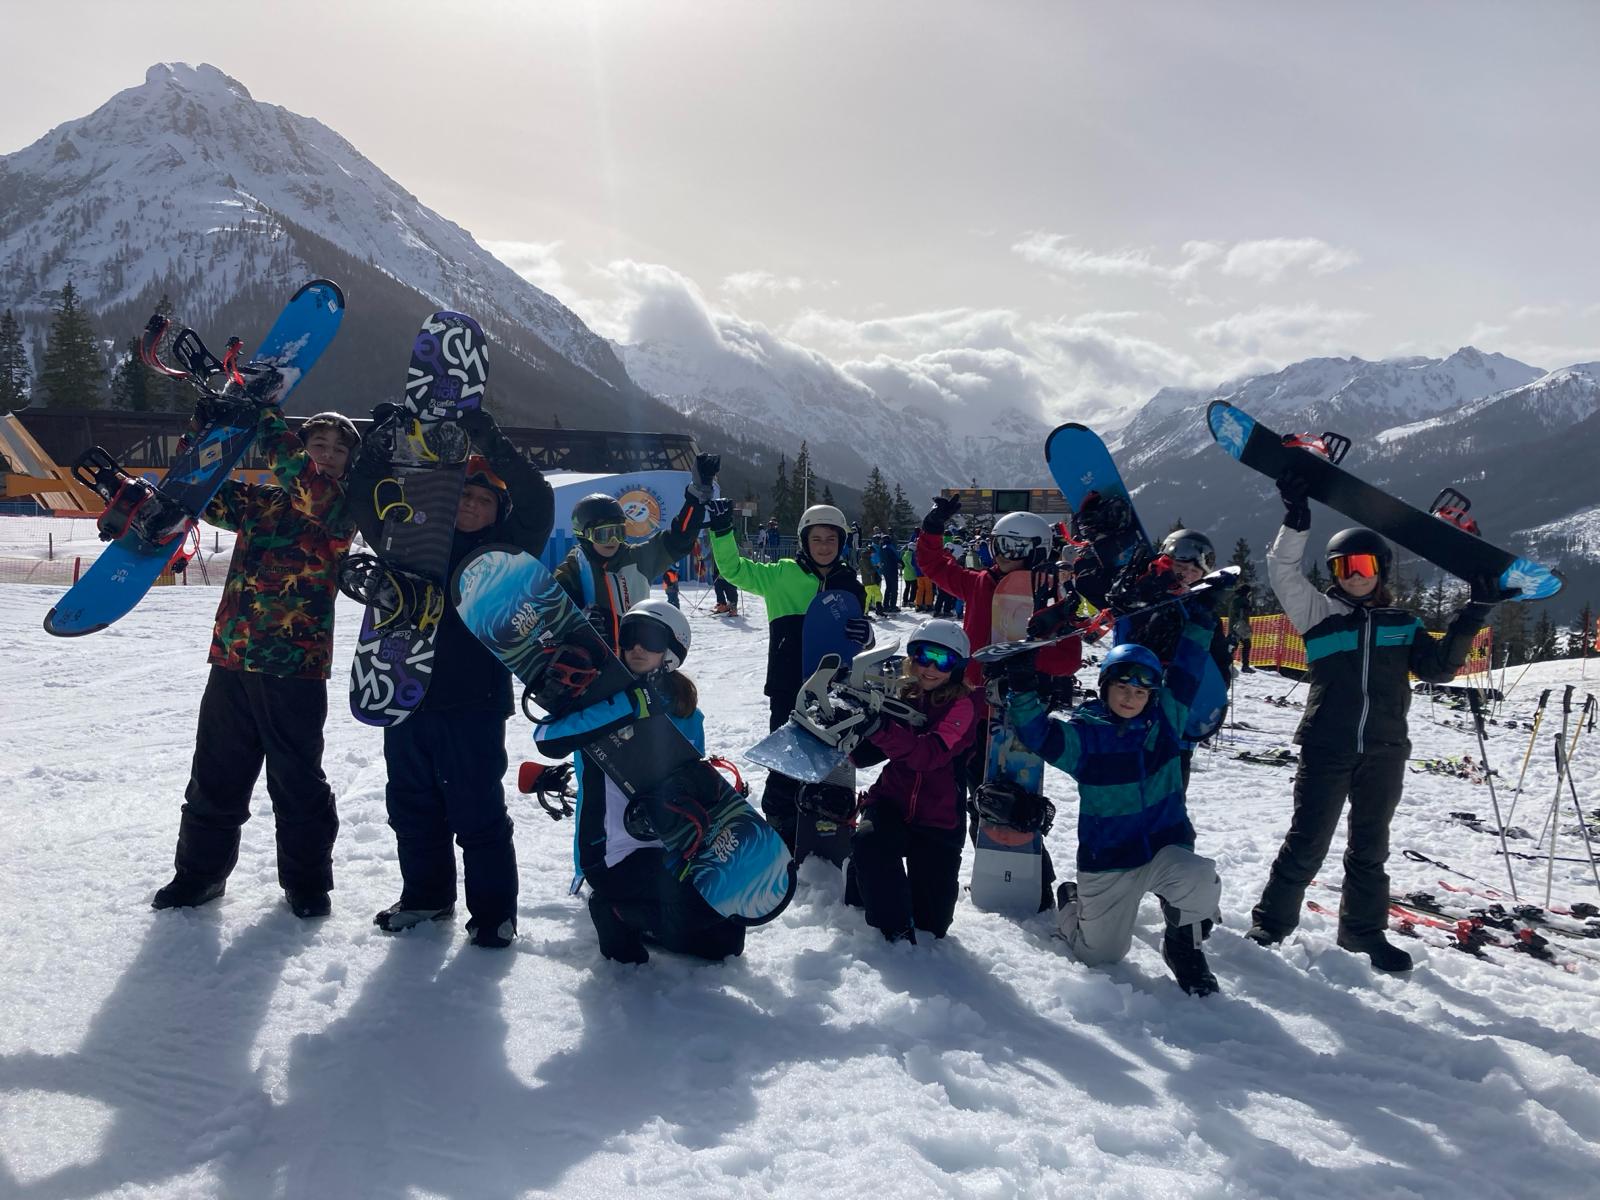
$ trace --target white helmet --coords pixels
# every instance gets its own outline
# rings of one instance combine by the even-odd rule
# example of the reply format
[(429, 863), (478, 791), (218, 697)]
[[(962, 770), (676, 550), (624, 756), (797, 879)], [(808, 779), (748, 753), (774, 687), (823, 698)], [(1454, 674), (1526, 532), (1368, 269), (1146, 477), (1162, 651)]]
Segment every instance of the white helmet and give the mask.
[[(634, 631), (646, 649), (664, 652), (663, 669), (670, 671), (677, 670), (687, 657), (691, 642), (691, 632), (688, 620), (678, 608), (661, 598), (647, 598), (638, 602), (623, 615), (620, 625), (621, 644), (626, 646), (629, 633)], [(658, 630), (665, 630), (664, 638)]]
[(907, 643), (908, 652), (916, 643), (929, 643), (949, 649), (964, 661), (971, 656), (970, 640), (960, 623), (945, 619), (932, 619), (924, 622), (913, 631)]
[(818, 504), (807, 508), (800, 518), (797, 535), (803, 543), (807, 529), (815, 525), (831, 526), (839, 529), (841, 540), (846, 536), (848, 529), (847, 522), (841, 510), (832, 505)]
[[(1013, 512), (1000, 517), (995, 523), (990, 535), (990, 549), (998, 557), (1024, 559), (1034, 565), (1048, 554), (1053, 546), (1053, 533), (1049, 523), (1040, 515), (1028, 512)], [(1026, 553), (1005, 552), (1022, 548), (1022, 543), (1026, 543)]]

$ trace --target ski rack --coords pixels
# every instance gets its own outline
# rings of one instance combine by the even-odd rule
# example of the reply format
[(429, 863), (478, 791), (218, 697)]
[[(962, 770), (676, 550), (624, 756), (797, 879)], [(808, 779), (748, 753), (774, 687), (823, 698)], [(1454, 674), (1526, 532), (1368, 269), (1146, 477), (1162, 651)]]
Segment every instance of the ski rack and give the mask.
[(1319, 436), (1310, 434), (1287, 434), (1282, 436), (1281, 442), (1284, 447), (1305, 449), (1322, 457), (1337, 466), (1344, 458), (1351, 446), (1351, 439), (1341, 434), (1331, 431), (1326, 431)]

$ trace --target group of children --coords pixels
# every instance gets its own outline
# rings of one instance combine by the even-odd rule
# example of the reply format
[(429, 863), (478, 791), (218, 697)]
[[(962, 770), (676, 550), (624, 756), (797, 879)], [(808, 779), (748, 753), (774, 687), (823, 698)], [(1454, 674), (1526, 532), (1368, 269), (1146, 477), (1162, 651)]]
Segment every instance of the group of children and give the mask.
[[(1099, 668), (1096, 695), (1060, 717), (1083, 653), (1076, 636), (1007, 663), (1000, 679), (989, 682), (971, 655), (990, 642), (993, 599), (1001, 580), (1019, 570), (1050, 583), (1036, 590), (1041, 605), (1072, 612), (1077, 599), (1051, 568), (1055, 531), (1037, 514), (1006, 514), (989, 533), (990, 565), (963, 566), (945, 545), (959, 500), (937, 499), (916, 536), (915, 571), (961, 604), (961, 622), (931, 616), (909, 635), (898, 692), (923, 723), (883, 718), (851, 749), (856, 766), (885, 764), (854, 812), (847, 895), (889, 940), (945, 936), (955, 911), (964, 841), (989, 738), (1007, 721), (1027, 746), (1078, 782), (1077, 876), (1054, 890), (1048, 859), (1040, 909), (1058, 907), (1060, 933), (1072, 955), (1093, 965), (1125, 956), (1142, 896), (1156, 894), (1166, 921), (1163, 957), (1186, 992), (1205, 995), (1218, 989), (1200, 946), (1222, 914), (1216, 864), (1197, 853), (1187, 802), (1191, 709), (1208, 656), (1230, 670), (1215, 611), (1218, 590), (1174, 606), (1175, 621), (1124, 623)], [(292, 911), (305, 919), (329, 913), (337, 813), (320, 763), (338, 562), (359, 528), (373, 544), (382, 525), (370, 502), (382, 459), (362, 455), (355, 425), (335, 413), (318, 414), (293, 435), (275, 410), (263, 411), (259, 433), (275, 482), (224, 485), (204, 518), (239, 533), (218, 617), (172, 881), (155, 893), (155, 908), (195, 906), (220, 896), (234, 864), (253, 786), (264, 764), (276, 820), (279, 880)], [(1426, 635), (1415, 615), (1393, 606), (1385, 585), (1393, 555), (1378, 535), (1359, 529), (1337, 533), (1324, 552), (1334, 584), (1319, 593), (1301, 571), (1310, 522), (1304, 483), (1290, 475), (1279, 481), (1287, 515), (1267, 559), (1271, 586), (1306, 642), (1310, 681), (1289, 830), (1246, 936), (1268, 946), (1288, 935), (1348, 799), (1351, 813), (1338, 943), (1386, 970), (1407, 970), (1410, 957), (1385, 940), (1387, 838), (1407, 760), (1408, 673), (1441, 682), (1458, 670), (1491, 605), (1506, 597), (1492, 580), (1472, 581), (1472, 597), (1441, 641)], [(630, 545), (620, 504), (603, 493), (584, 498), (572, 512), (577, 544), (555, 575), (625, 665), (667, 699), (672, 721), (704, 753), (703, 718), (683, 667), (692, 644), (689, 621), (673, 604), (635, 593), (688, 552), (704, 526), (720, 578), (764, 597), (770, 630), (765, 678), (771, 729), (787, 721), (802, 683), (801, 628), (810, 602), (824, 589), (849, 592), (866, 612), (875, 597), (846, 554), (852, 531), (837, 506), (812, 505), (799, 520), (795, 557), (760, 563), (739, 553), (730, 503), (712, 498), (718, 459), (700, 454), (681, 510), (664, 531)], [(395, 833), (402, 895), (374, 919), (388, 933), (452, 917), (457, 896), (453, 838), (462, 848), (469, 936), (476, 946), (506, 947), (516, 935), (517, 866), (504, 794), (505, 722), (512, 712), (510, 674), (446, 606), (435, 645), (433, 677), (420, 710), (383, 732), (389, 821)], [(689, 885), (665, 869), (663, 844), (627, 826), (625, 796), (580, 750), (574, 858), (603, 956), (643, 963), (649, 943), (715, 960), (742, 951), (744, 928), (715, 914)], [(554, 524), (553, 492), (483, 411), (463, 419), (475, 448), (456, 518), (451, 566), (488, 541), (541, 552)], [(1164, 545), (1173, 588), (1191, 584), (1215, 565), (1209, 539), (1180, 529)], [(793, 848), (800, 784), (772, 771), (760, 806)], [(582, 720), (542, 725), (539, 746), (551, 754), (582, 746)], [(873, 645), (872, 623), (863, 616), (845, 628), (858, 647)]]

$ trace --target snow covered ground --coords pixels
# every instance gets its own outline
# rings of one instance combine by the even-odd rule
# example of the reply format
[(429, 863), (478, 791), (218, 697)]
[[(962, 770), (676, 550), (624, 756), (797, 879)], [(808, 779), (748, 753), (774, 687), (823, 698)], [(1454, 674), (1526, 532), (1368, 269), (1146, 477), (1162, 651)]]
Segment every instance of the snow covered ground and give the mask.
[[(473, 949), (458, 926), (385, 937), (369, 921), (400, 887), (384, 811), (381, 739), (339, 705), (358, 614), (341, 600), (338, 669), (324, 765), (341, 800), (333, 917), (305, 925), (280, 903), (264, 784), (225, 899), (201, 911), (152, 913), (147, 900), (169, 874), (216, 590), (162, 588), (107, 632), (74, 641), (47, 638), (38, 624), (60, 589), (0, 587), (0, 947), (0, 1195), (8, 1198), (674, 1196), (1593, 1197), (1600, 1177), (1600, 962), (1582, 959), (1570, 973), (1524, 958), (1492, 963), (1412, 942), (1421, 965), (1408, 978), (1385, 978), (1334, 946), (1332, 920), (1312, 914), (1276, 953), (1240, 936), (1288, 818), (1289, 771), (1235, 761), (1234, 749), (1284, 746), (1298, 711), (1264, 704), (1288, 684), (1265, 673), (1240, 677), (1236, 741), (1198, 756), (1191, 800), (1201, 848), (1220, 862), (1227, 924), (1207, 943), (1224, 994), (1204, 1001), (1183, 996), (1160, 963), (1155, 901), (1128, 961), (1108, 970), (1086, 970), (1064, 955), (1047, 916), (1019, 923), (961, 907), (949, 938), (934, 945), (889, 946), (842, 902), (838, 874), (807, 863), (800, 898), (774, 925), (752, 932), (745, 957), (717, 967), (659, 955), (639, 969), (602, 962), (581, 903), (568, 896), (571, 830), (517, 797), (521, 938), (511, 953)], [(765, 730), (761, 604), (734, 622), (710, 616), (701, 591), (685, 589), (697, 639), (687, 669), (700, 686), (711, 747), (736, 757)], [(1396, 887), (1437, 890), (1438, 871), (1398, 857), (1411, 846), (1491, 882), (1504, 878), (1495, 838), (1447, 821), (1450, 810), (1490, 811), (1486, 788), (1417, 773), (1394, 825)], [(1412, 725), (1419, 757), (1478, 753), (1470, 732), (1430, 720), (1419, 704)], [(1516, 824), (1539, 825), (1555, 783), (1544, 734)], [(1508, 712), (1529, 715), (1540, 688), (1578, 679), (1578, 663), (1536, 666), (1513, 693)], [(1529, 734), (1494, 726), (1490, 760), (1513, 781)], [(1050, 839), (1058, 864), (1073, 861), (1071, 784), (1051, 775), (1063, 815)], [(1588, 808), (1600, 803), (1600, 742), (1578, 748), (1577, 787)], [(1557, 863), (1556, 895), (1594, 900), (1585, 867)], [(515, 763), (530, 744), (520, 718), (506, 732)], [(1339, 878), (1338, 842), (1324, 878)]]

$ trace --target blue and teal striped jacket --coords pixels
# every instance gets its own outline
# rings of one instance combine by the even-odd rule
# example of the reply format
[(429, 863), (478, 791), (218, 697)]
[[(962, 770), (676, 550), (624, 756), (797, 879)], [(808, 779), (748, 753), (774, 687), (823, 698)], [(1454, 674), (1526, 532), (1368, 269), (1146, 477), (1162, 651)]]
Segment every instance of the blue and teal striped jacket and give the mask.
[(1193, 849), (1195, 834), (1187, 814), (1180, 762), (1180, 737), (1199, 686), (1215, 623), (1214, 613), (1191, 614), (1165, 673), (1164, 685), (1139, 716), (1124, 721), (1110, 713), (1099, 699), (1088, 703), (1066, 720), (1051, 718), (1037, 694), (1026, 693), (1013, 699), (1007, 715), (1024, 744), (1077, 781), (1079, 793), (1077, 869), (1096, 872), (1134, 869), (1148, 863), (1160, 849), (1172, 845)]

